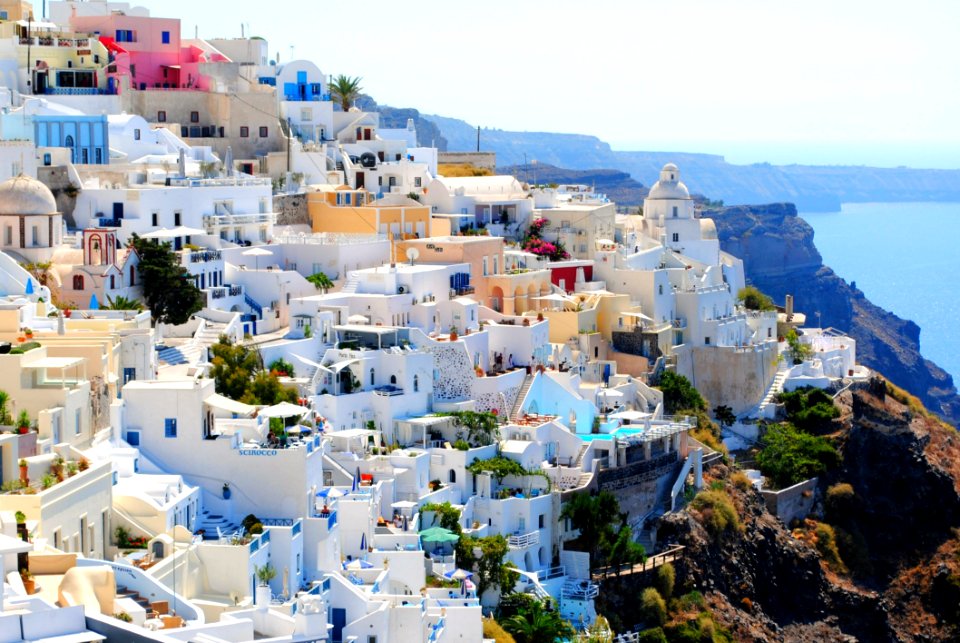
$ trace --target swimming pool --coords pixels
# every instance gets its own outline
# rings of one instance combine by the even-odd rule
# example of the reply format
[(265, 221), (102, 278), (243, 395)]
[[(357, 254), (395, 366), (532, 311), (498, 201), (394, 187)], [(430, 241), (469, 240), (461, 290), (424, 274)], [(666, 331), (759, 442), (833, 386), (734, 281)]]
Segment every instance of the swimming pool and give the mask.
[(582, 440), (588, 442), (599, 439), (611, 439), (615, 437), (626, 437), (639, 434), (643, 432), (645, 428), (639, 427), (622, 426), (611, 433), (589, 434), (577, 434)]

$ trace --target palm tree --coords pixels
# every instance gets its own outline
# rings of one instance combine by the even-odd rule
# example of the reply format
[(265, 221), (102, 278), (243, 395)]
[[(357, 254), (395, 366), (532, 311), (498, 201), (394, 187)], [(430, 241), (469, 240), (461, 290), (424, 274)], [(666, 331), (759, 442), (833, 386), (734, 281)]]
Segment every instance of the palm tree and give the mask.
[(111, 310), (131, 310), (142, 311), (144, 308), (143, 304), (138, 300), (129, 298), (119, 295), (115, 298), (111, 298), (107, 295), (108, 304), (104, 309)]
[(362, 79), (361, 77), (349, 77), (341, 74), (333, 78), (331, 83), (329, 83), (329, 89), (331, 93), (340, 103), (342, 110), (345, 112), (349, 110), (352, 104), (360, 94), (362, 90), (360, 83)]
[(11, 396), (6, 391), (0, 390), (0, 424), (5, 425), (13, 425), (13, 420), (8, 411), (7, 406)]
[(521, 611), (503, 621), (503, 627), (513, 636), (517, 643), (552, 643), (572, 637), (575, 630), (555, 611), (546, 609), (542, 603), (538, 601), (532, 603)]

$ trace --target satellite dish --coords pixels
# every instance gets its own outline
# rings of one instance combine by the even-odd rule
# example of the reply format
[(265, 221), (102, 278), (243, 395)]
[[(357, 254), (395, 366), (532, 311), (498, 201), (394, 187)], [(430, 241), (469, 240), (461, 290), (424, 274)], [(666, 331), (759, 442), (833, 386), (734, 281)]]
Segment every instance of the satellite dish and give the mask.
[(417, 248), (411, 247), (406, 250), (406, 256), (409, 261), (412, 266), (419, 257), (419, 252)]

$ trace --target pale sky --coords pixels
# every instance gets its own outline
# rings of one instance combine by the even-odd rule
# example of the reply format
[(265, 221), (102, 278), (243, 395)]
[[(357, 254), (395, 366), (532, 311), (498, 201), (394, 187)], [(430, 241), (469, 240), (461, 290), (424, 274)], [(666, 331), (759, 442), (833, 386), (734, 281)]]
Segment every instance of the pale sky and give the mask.
[(270, 42), (271, 57), (312, 59), (325, 73), (361, 76), (364, 89), (379, 102), (460, 118), (474, 125), (513, 130), (569, 132), (596, 135), (618, 149), (718, 152), (735, 162), (805, 162), (960, 167), (960, 4), (954, 0), (661, 0), (527, 1), (377, 0), (329, 2), (325, 0), (216, 1), (208, 0), (143, 0), (154, 16), (181, 17), (184, 37), (223, 37), (240, 36), (241, 23)]

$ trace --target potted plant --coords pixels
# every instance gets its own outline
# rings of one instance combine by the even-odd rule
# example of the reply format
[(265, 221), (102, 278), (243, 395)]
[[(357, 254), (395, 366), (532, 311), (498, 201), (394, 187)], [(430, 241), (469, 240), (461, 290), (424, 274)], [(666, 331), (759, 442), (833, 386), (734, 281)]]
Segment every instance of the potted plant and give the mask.
[(62, 482), (64, 479), (64, 461), (62, 457), (58, 455), (54, 459), (50, 466), (50, 473), (56, 478), (57, 482)]
[(538, 312), (537, 316), (537, 320), (540, 321), (544, 321), (544, 317), (542, 312)]
[(33, 594), (36, 590), (35, 581), (33, 575), (28, 569), (24, 568), (19, 571), (24, 587), (25, 591), (28, 595)]
[(16, 523), (18, 527), (25, 526), (26, 522), (26, 516), (23, 512), (19, 510), (15, 512), (15, 517)]
[(224, 482), (222, 488), (222, 495), (223, 499), (228, 500), (231, 498), (232, 493), (230, 488), (230, 484), (228, 482)]
[(522, 324), (524, 327), (528, 327), (530, 324), (530, 322), (529, 318), (525, 317), (524, 316), (522, 323)]
[(24, 459), (20, 459), (19, 462), (20, 479), (24, 486), (29, 485), (28, 470), (28, 462)]
[(77, 462), (71, 461), (66, 464), (66, 471), (68, 477), (72, 477), (76, 475), (79, 470), (79, 466)]
[(450, 341), (457, 341), (458, 339), (458, 329), (455, 325), (451, 325), (449, 331)]
[(17, 421), (17, 432), (20, 434), (25, 434), (29, 432), (30, 427), (31, 423), (29, 415), (27, 411), (23, 410), (18, 416)]
[(258, 584), (255, 595), (255, 602), (258, 606), (266, 608), (269, 604), (271, 599), (271, 593), (269, 584), (277, 575), (276, 569), (269, 562), (264, 565), (255, 567), (255, 574), (258, 580)]
[(78, 462), (78, 469), (82, 472), (88, 470), (90, 466), (90, 463), (88, 459), (84, 457), (81, 457)]
[(34, 334), (32, 329), (30, 328), (25, 328), (24, 330), (24, 334), (27, 339), (32, 339)]

